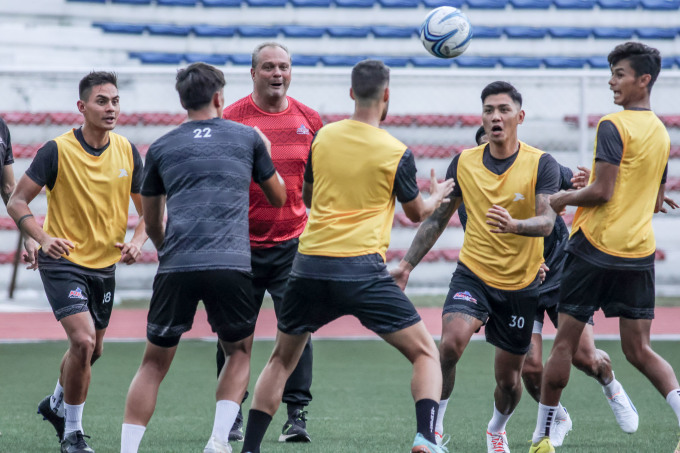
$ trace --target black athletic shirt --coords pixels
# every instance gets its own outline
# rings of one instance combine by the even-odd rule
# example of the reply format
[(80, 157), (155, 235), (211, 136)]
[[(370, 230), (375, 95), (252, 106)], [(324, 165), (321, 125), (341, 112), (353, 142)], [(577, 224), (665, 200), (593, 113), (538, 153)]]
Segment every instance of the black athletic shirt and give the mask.
[(14, 162), (11, 141), (10, 133), (8, 128), (4, 120), (0, 117), (0, 181), (4, 166), (8, 165), (12, 165)]

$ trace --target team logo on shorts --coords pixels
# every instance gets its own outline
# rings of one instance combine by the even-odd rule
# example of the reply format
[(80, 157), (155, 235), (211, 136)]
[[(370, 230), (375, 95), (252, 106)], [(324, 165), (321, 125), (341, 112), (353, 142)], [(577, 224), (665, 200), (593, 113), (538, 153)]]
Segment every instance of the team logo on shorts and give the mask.
[(74, 299), (87, 300), (87, 297), (84, 296), (82, 292), (81, 288), (77, 287), (75, 290), (71, 290), (69, 293), (68, 298)]
[(468, 302), (475, 303), (476, 305), (477, 301), (474, 297), (473, 299), (472, 295), (467, 291), (463, 291), (465, 292), (459, 292), (454, 295), (453, 299), (456, 300), (464, 300)]

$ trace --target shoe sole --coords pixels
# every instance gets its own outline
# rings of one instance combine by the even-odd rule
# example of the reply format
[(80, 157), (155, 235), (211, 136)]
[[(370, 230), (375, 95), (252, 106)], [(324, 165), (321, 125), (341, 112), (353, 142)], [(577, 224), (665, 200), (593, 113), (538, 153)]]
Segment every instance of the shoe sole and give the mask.
[(243, 442), (244, 440), (244, 436), (242, 435), (238, 435), (238, 436), (229, 434), (228, 441), (231, 442)]
[(289, 435), (281, 434), (279, 437), (279, 442), (298, 443), (307, 443), (311, 442), (311, 438), (307, 435), (299, 434), (293, 434)]
[(432, 452), (427, 446), (423, 445), (419, 446), (414, 446), (411, 451), (411, 453), (432, 453)]

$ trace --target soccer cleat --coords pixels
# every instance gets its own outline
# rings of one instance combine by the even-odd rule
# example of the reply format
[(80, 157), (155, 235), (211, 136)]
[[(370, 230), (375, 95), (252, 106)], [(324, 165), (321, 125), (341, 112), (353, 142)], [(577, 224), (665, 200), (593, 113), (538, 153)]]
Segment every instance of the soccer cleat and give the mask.
[(607, 399), (611, 408), (614, 413), (617, 422), (622, 430), (627, 433), (634, 433), (637, 431), (639, 422), (639, 417), (635, 407), (622, 387), (620, 392)]
[(44, 420), (49, 421), (55, 429), (58, 437), (60, 443), (63, 439), (65, 427), (65, 418), (57, 415), (51, 408), (50, 403), (51, 396), (48, 395), (39, 403), (38, 408), (38, 414), (42, 415)]
[(223, 443), (218, 440), (215, 436), (211, 436), (203, 451), (205, 453), (232, 453), (232, 447), (227, 443)]
[(680, 453), (680, 439), (675, 449), (674, 453)]
[(94, 453), (94, 451), (86, 442), (84, 438), (90, 436), (84, 436), (81, 431), (74, 431), (66, 434), (61, 442), (61, 453)]
[(529, 449), (529, 453), (555, 453), (555, 450), (548, 437), (544, 437), (537, 443), (533, 443)]
[(421, 434), (417, 433), (416, 437), (415, 437), (411, 453), (447, 453), (448, 449), (442, 445), (438, 445), (429, 441)]
[(279, 437), (279, 442), (311, 442), (311, 439), (306, 430), (306, 419), (307, 411), (296, 409), (284, 425), (282, 431), (282, 433)]
[(233, 425), (229, 433), (228, 440), (231, 442), (241, 442), (244, 440), (243, 421), (243, 415), (240, 407)]
[(443, 444), (443, 434), (436, 431), (435, 432), (434, 434), (435, 438), (435, 442), (437, 446), (442, 446)]
[(506, 432), (498, 433), (493, 434), (487, 431), (487, 449), (488, 453), (510, 453), (510, 451), (506, 435)]
[(550, 442), (554, 447), (558, 447), (562, 445), (566, 436), (571, 429), (573, 424), (569, 414), (565, 408), (563, 408), (567, 418), (556, 418), (553, 424), (550, 434)]

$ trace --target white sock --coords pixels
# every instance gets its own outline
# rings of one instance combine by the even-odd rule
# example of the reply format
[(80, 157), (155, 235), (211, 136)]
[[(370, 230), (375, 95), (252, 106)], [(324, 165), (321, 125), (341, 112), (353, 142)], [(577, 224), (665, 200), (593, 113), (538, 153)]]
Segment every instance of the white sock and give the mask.
[(65, 420), (65, 435), (75, 431), (79, 431), (83, 432), (82, 423), (82, 415), (85, 402), (79, 405), (70, 405), (64, 402)]
[(548, 406), (538, 403), (538, 408), (537, 425), (532, 437), (532, 442), (537, 443), (544, 437), (549, 436), (550, 428), (551, 430), (559, 406)]
[(671, 407), (675, 413), (678, 419), (679, 424), (680, 426), (680, 388), (672, 390), (666, 397), (666, 400)]
[(212, 436), (222, 443), (227, 443), (229, 432), (235, 420), (239, 410), (239, 404), (233, 401), (225, 400), (221, 400), (216, 402), (216, 409)]
[(50, 398), (50, 406), (53, 411), (60, 417), (64, 417), (64, 406), (63, 404), (64, 390), (58, 379), (53, 395)]
[(568, 414), (560, 402), (558, 405), (558, 408), (556, 412), (555, 419), (561, 420), (565, 420), (566, 419)]
[(613, 378), (611, 382), (608, 384), (602, 386), (604, 392), (606, 396), (610, 399), (615, 395), (621, 392), (622, 391), (622, 387), (620, 383), (614, 378)]
[(506, 415), (499, 412), (494, 404), (493, 416), (489, 423), (487, 428), (488, 432), (493, 434), (505, 432), (505, 428), (507, 423), (511, 416), (512, 416), (513, 412)]
[(141, 441), (147, 427), (140, 425), (136, 425), (123, 423), (122, 427), (121, 442), (121, 453), (137, 453)]
[(444, 431), (443, 424), (445, 414), (449, 400), (448, 398), (444, 400), (440, 400), (439, 405), (439, 409), (435, 427), (435, 432), (440, 433), (438, 434), (443, 434)]

